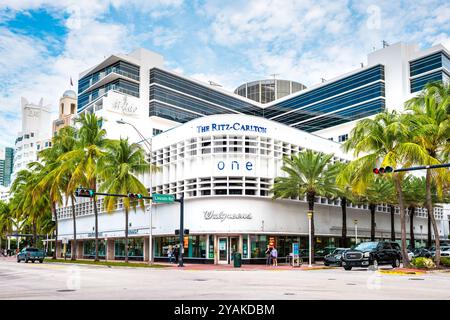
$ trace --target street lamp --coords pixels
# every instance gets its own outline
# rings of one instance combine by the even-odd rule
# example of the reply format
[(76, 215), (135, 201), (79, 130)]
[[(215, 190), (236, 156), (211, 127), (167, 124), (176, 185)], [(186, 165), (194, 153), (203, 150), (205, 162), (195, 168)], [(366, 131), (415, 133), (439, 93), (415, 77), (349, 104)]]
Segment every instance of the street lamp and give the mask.
[[(119, 124), (125, 124), (129, 125), (134, 128), (134, 129), (138, 134), (142, 140), (142, 141), (147, 148), (149, 153), (150, 159), (150, 167), (151, 165), (152, 161), (152, 144), (150, 139), (150, 143), (134, 125), (121, 119), (116, 121)], [(152, 237), (152, 228), (153, 230), (152, 221), (152, 201), (150, 201), (149, 209), (150, 221), (149, 245), (149, 264), (153, 264), (153, 250), (152, 246), (153, 242)], [(150, 168), (150, 179), (149, 184), (150, 194), (152, 194), (152, 176), (151, 167)]]
[(357, 245), (357, 239), (358, 241), (357, 234), (357, 226), (358, 220), (355, 219), (354, 221), (355, 229), (355, 245)]
[(312, 267), (311, 260), (312, 262), (312, 241), (311, 226), (311, 222), (313, 213), (312, 211), (308, 211), (307, 216), (308, 214), (309, 226), (309, 267)]

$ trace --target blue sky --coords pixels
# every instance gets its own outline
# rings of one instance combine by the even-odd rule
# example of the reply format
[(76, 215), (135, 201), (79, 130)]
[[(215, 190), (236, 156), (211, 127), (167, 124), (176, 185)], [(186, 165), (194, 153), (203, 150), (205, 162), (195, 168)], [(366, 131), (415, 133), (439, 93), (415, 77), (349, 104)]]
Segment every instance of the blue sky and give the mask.
[(76, 82), (79, 73), (113, 53), (127, 53), (140, 46), (158, 52), (164, 56), (167, 68), (202, 81), (215, 81), (231, 91), (241, 83), (267, 77), (274, 73), (280, 78), (296, 80), (309, 86), (357, 68), (370, 52), (381, 47), (382, 39), (392, 44), (399, 41), (416, 42), (422, 49), (441, 42), (450, 49), (450, 4), (446, 1), (369, 1), (249, 0), (245, 1), (121, 0), (98, 1), (84, 0), (1, 0), (0, 8), (0, 147), (13, 146), (16, 135), (20, 128), (20, 97), (24, 95), (29, 101), (38, 103), (40, 98), (54, 110), (62, 92), (69, 88), (70, 77)]

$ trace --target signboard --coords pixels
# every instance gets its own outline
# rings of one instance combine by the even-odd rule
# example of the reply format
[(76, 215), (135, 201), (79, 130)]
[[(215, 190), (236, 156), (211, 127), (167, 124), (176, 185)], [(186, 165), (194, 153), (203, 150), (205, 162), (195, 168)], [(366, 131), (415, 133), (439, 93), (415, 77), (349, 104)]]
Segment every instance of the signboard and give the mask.
[(296, 256), (294, 255), (299, 255), (299, 243), (293, 243), (292, 245), (293, 255)]
[(184, 236), (183, 243), (184, 241), (183, 246), (184, 248), (188, 248), (189, 244), (189, 236)]
[(271, 248), (275, 247), (275, 237), (269, 237), (269, 245)]
[(267, 128), (262, 126), (247, 124), (242, 124), (238, 122), (234, 122), (236, 123), (212, 123), (211, 125), (197, 126), (197, 132), (199, 133), (212, 132), (218, 132), (237, 131), (252, 132), (263, 133), (267, 133)]
[(154, 193), (153, 192), (152, 197), (153, 202), (158, 203), (173, 203), (175, 199), (175, 196), (170, 194), (160, 194)]

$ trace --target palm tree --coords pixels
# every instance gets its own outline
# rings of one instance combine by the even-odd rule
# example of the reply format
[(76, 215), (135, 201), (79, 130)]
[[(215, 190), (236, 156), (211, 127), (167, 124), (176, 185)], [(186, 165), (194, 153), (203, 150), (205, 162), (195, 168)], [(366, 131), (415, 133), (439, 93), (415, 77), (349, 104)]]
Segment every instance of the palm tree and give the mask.
[[(74, 190), (81, 184), (87, 183), (88, 188), (96, 190), (97, 184), (97, 162), (104, 154), (103, 150), (107, 141), (105, 137), (107, 132), (101, 128), (102, 119), (93, 114), (83, 114), (76, 119), (76, 123), (81, 125), (78, 131), (78, 139), (73, 151), (67, 152), (58, 159), (62, 161), (61, 172), (72, 172), (68, 185), (67, 190)], [(99, 261), (98, 252), (98, 212), (96, 195), (92, 199), (92, 205), (94, 209), (95, 221), (95, 261)]]
[(338, 170), (338, 166), (332, 166), (331, 160), (334, 155), (319, 153), (309, 150), (290, 157), (284, 157), (281, 170), (287, 175), (283, 177), (277, 177), (272, 190), (274, 199), (281, 198), (302, 198), (305, 194), (309, 210), (312, 214), (311, 220), (312, 256), (312, 264), (314, 261), (314, 248), (315, 244), (314, 229), (314, 204), (316, 196), (330, 196), (336, 193), (336, 178)]
[[(411, 134), (410, 129), (403, 117), (395, 111), (378, 113), (374, 118), (367, 118), (359, 121), (351, 132), (350, 137), (343, 145), (344, 150), (348, 152), (353, 149), (356, 158), (362, 153), (365, 155), (353, 161), (347, 166), (346, 170), (354, 171), (358, 177), (355, 181), (354, 187), (356, 191), (364, 191), (373, 175), (372, 169), (379, 166), (390, 166), (395, 168), (401, 166), (409, 166), (413, 163), (423, 163), (429, 161), (429, 157), (425, 149), (421, 146), (411, 141)], [(401, 236), (402, 244), (402, 254), (404, 265), (409, 266), (406, 244), (406, 232), (404, 199), (402, 187), (402, 181), (404, 176), (404, 172), (395, 172), (387, 175), (392, 175), (400, 209)]]
[(392, 183), (387, 179), (378, 177), (371, 180), (367, 186), (366, 189), (362, 195), (363, 198), (368, 204), (371, 216), (371, 241), (375, 241), (376, 226), (375, 219), (376, 212), (377, 206), (381, 204), (386, 203), (388, 198), (393, 194), (394, 189)]
[[(414, 141), (426, 150), (429, 156), (427, 160), (420, 164), (437, 164), (441, 163), (442, 157), (448, 149), (450, 133), (450, 118), (448, 114), (448, 110), (450, 103), (450, 85), (439, 82), (434, 82), (426, 85), (422, 92), (418, 96), (411, 99), (406, 103), (406, 110), (412, 111), (412, 115), (407, 116), (414, 133)], [(448, 170), (444, 169), (426, 170), (426, 206), (431, 222), (435, 236), (436, 256), (436, 265), (439, 266), (440, 260), (440, 252), (439, 233), (436, 221), (434, 216), (432, 196), (432, 183), (437, 187), (438, 194), (442, 196), (442, 187), (445, 176), (449, 174)]]
[(422, 207), (426, 200), (426, 190), (425, 186), (426, 182), (424, 177), (421, 178), (410, 175), (404, 179), (404, 186), (403, 186), (405, 198), (405, 203), (408, 207), (410, 219), (410, 237), (411, 247), (415, 249), (414, 224), (413, 226), (415, 213), (416, 208)]
[[(103, 181), (100, 187), (101, 192), (120, 194), (136, 193), (147, 196), (148, 192), (144, 185), (140, 182), (136, 175), (148, 172), (151, 166), (145, 160), (145, 153), (141, 146), (135, 143), (129, 144), (127, 139), (121, 139), (117, 141), (107, 143), (105, 155), (99, 162), (99, 176)], [(125, 213), (125, 262), (128, 262), (128, 229), (129, 225), (128, 221), (130, 208), (136, 209), (137, 202), (144, 210), (144, 203), (143, 199), (133, 200), (129, 198), (123, 198), (123, 205)], [(117, 201), (117, 197), (110, 197), (108, 196), (104, 199), (107, 212), (113, 211), (116, 207)]]
[[(63, 127), (53, 139), (52, 147), (44, 150), (40, 152), (40, 156), (46, 165), (48, 173), (42, 180), (39, 185), (43, 189), (48, 189), (50, 192), (50, 197), (52, 201), (52, 210), (56, 225), (55, 230), (55, 244), (58, 240), (56, 204), (62, 204), (62, 192), (65, 195), (66, 205), (70, 197), (72, 206), (73, 228), (74, 240), (73, 238), (71, 260), (76, 260), (77, 252), (76, 222), (75, 207), (75, 198), (73, 194), (74, 190), (69, 188), (69, 183), (74, 169), (73, 162), (68, 162), (63, 166), (61, 158), (64, 154), (74, 150), (76, 143), (76, 130), (71, 127)], [(53, 258), (56, 259), (56, 249)]]
[(5, 236), (5, 239), (7, 234), (11, 233), (12, 229), (12, 225), (13, 223), (9, 205), (6, 203), (2, 201), (0, 201), (0, 251), (1, 249), (1, 241), (3, 236)]

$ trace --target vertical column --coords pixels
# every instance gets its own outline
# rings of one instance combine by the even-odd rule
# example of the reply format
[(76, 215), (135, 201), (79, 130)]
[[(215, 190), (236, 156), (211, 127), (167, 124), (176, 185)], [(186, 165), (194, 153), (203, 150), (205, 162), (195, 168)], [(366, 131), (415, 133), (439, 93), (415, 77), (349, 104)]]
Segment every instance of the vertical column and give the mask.
[(106, 248), (106, 256), (107, 260), (114, 260), (115, 257), (114, 252), (114, 239), (107, 239)]
[(214, 264), (218, 264), (219, 252), (218, 240), (218, 236), (216, 235), (214, 235)]
[(83, 241), (81, 240), (77, 240), (77, 259), (82, 259), (84, 255), (84, 250)]
[(149, 253), (150, 255), (149, 249), (150, 239), (146, 237), (143, 238), (143, 242), (144, 248), (143, 246), (144, 256), (144, 261), (149, 261)]
[(59, 241), (55, 243), (56, 256), (57, 258), (61, 258), (61, 241)]
[(241, 257), (243, 258), (243, 235), (241, 234), (239, 235), (238, 246), (238, 252), (241, 253)]

